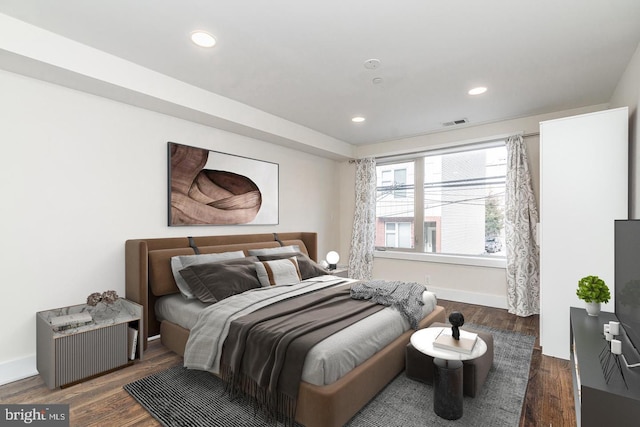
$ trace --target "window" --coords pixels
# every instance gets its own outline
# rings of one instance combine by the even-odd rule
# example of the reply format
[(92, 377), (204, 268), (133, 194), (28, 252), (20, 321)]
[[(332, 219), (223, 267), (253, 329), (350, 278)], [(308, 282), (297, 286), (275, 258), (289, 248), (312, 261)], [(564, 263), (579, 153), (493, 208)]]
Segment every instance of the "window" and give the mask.
[[(504, 257), (504, 203), (506, 164), (506, 147), (503, 143), (464, 148), (456, 150), (428, 152), (409, 160), (377, 164), (376, 246), (429, 253), (474, 256)], [(422, 189), (418, 193), (415, 188)]]
[(415, 204), (414, 191), (414, 161), (377, 166), (376, 223), (376, 246), (399, 248), (414, 248), (414, 243), (414, 208)]
[(379, 185), (385, 189), (388, 193), (392, 195), (394, 199), (402, 199), (407, 197), (407, 172), (406, 168), (401, 168), (401, 165), (400, 168), (386, 169), (382, 169)]
[(410, 248), (412, 240), (412, 222), (385, 222), (385, 245), (388, 247)]
[(394, 169), (394, 198), (400, 198), (398, 199), (406, 198), (407, 194), (406, 192), (407, 180), (407, 173), (406, 169)]

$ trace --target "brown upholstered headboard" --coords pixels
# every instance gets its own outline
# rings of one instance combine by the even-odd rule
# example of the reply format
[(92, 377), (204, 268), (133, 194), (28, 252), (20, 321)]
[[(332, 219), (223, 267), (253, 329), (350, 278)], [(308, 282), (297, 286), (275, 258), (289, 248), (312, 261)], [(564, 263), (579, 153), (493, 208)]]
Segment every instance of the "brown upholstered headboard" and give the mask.
[(170, 257), (178, 255), (191, 255), (196, 253), (194, 247), (198, 249), (199, 253), (215, 253), (231, 251), (244, 250), (246, 254), (249, 249), (265, 248), (289, 245), (296, 245), (313, 260), (317, 262), (317, 233), (307, 232), (280, 233), (190, 237), (137, 239), (127, 240), (125, 244), (126, 280), (126, 298), (143, 306), (144, 325), (143, 342), (146, 346), (148, 337), (160, 334), (160, 323), (155, 316), (155, 300), (160, 296), (178, 292), (170, 266)]

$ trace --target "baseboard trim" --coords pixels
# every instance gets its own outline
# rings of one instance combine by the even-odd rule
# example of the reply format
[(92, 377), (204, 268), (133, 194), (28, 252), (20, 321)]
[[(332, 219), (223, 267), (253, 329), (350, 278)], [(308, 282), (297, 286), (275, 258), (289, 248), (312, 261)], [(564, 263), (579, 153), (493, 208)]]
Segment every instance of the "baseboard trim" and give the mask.
[(490, 307), (504, 309), (508, 308), (506, 296), (494, 295), (481, 293), (477, 293), (446, 288), (439, 288), (431, 286), (427, 286), (428, 290), (436, 294), (437, 298), (447, 300), (485, 306)]
[(0, 385), (3, 385), (33, 376), (38, 374), (36, 366), (36, 354), (23, 358), (1, 363), (0, 364)]

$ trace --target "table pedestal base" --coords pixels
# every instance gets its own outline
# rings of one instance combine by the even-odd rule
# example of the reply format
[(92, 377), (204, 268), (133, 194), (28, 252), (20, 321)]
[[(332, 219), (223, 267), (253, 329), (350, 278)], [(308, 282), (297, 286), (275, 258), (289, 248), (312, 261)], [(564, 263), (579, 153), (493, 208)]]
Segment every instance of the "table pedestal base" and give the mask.
[(438, 358), (434, 358), (434, 412), (442, 418), (449, 420), (455, 420), (461, 418), (463, 414), (463, 365), (461, 361), (457, 360), (446, 360)]

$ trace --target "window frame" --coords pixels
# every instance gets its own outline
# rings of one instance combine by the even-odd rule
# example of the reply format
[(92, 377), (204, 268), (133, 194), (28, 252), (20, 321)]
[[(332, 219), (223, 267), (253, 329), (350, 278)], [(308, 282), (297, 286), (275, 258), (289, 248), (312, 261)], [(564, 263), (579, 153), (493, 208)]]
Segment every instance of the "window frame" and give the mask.
[(426, 251), (424, 239), (425, 218), (424, 213), (424, 159), (429, 156), (442, 155), (453, 153), (493, 148), (505, 145), (506, 137), (499, 137), (488, 141), (456, 145), (448, 147), (422, 151), (405, 155), (376, 158), (378, 167), (400, 163), (414, 162), (414, 189), (419, 189), (423, 191), (414, 191), (414, 237), (413, 248), (380, 247), (376, 246), (373, 256), (379, 258), (411, 260), (415, 261), (478, 266), (497, 268), (506, 268), (506, 256), (496, 256), (436, 253)]

